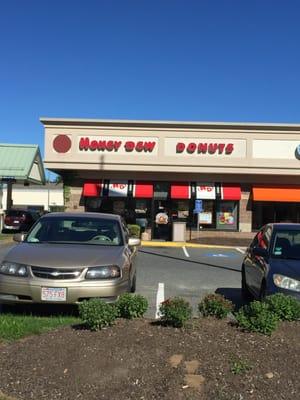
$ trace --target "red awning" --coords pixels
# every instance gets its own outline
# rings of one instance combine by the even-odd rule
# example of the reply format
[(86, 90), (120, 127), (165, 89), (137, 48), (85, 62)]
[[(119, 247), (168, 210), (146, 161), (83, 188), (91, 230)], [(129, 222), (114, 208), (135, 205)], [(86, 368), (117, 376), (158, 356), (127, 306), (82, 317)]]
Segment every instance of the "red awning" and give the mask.
[(224, 200), (240, 200), (241, 198), (241, 190), (240, 185), (228, 184), (224, 184), (224, 182), (221, 186), (221, 198)]
[(190, 184), (184, 183), (173, 183), (175, 184), (171, 184), (171, 198), (174, 199), (190, 199), (191, 195), (191, 193)]
[(100, 197), (102, 193), (102, 181), (98, 182), (88, 182), (84, 183), (83, 190), (83, 196), (86, 197)]
[(153, 183), (150, 182), (136, 181), (133, 188), (133, 197), (138, 198), (152, 198), (153, 196)]

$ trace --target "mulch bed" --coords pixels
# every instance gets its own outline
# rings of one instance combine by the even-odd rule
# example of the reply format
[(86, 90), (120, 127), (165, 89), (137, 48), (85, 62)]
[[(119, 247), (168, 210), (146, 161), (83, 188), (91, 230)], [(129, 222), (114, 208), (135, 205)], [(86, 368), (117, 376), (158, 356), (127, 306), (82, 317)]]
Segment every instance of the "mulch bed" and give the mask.
[[(292, 323), (282, 323), (277, 331), (270, 337), (242, 332), (228, 322), (208, 318), (194, 320), (191, 327), (182, 330), (158, 325), (148, 320), (118, 320), (115, 326), (98, 332), (91, 332), (80, 327), (66, 327), (38, 336), (33, 336), (13, 343), (0, 345), (0, 391), (17, 399), (73, 400), (78, 399), (137, 400), (163, 399), (174, 400), (192, 400), (196, 399), (223, 400), (300, 399), (299, 361), (300, 351), (300, 322)], [(236, 369), (236, 375), (231, 370), (234, 362), (251, 366), (248, 371)]]

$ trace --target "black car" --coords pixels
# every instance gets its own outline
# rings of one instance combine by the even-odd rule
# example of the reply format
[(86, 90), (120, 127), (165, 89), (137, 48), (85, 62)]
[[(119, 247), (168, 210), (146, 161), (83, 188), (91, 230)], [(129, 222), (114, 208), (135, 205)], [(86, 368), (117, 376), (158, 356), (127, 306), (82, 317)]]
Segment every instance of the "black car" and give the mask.
[(4, 219), (3, 227), (2, 232), (27, 232), (35, 222), (40, 216), (37, 212), (32, 211), (28, 210), (16, 209), (11, 209), (6, 212)]
[(254, 296), (255, 298), (262, 299), (266, 296), (280, 292), (294, 297), (300, 300), (300, 224), (286, 223), (274, 223), (263, 226), (256, 235), (246, 252), (242, 267), (242, 295), (247, 298)]

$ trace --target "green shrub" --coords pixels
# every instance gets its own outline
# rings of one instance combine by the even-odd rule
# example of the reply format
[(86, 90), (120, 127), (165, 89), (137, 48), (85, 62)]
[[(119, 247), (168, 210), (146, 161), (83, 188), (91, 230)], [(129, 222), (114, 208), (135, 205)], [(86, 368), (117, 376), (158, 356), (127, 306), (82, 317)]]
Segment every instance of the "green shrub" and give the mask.
[(148, 302), (146, 298), (141, 295), (136, 295), (125, 293), (121, 295), (116, 303), (116, 307), (118, 311), (118, 314), (120, 317), (129, 319), (138, 318), (142, 317), (148, 308)]
[(116, 306), (113, 304), (106, 303), (102, 300), (96, 298), (94, 299), (86, 300), (80, 303), (78, 309), (79, 307), (79, 315), (81, 319), (82, 319), (89, 329), (96, 331), (101, 329), (104, 327), (112, 325), (117, 317), (118, 313)]
[(211, 316), (221, 319), (226, 317), (227, 316), (229, 312), (233, 311), (233, 303), (225, 298), (225, 297), (219, 294), (210, 294), (206, 296), (202, 299), (202, 300), (198, 305), (198, 309), (199, 311), (204, 317)]
[(284, 320), (291, 321), (298, 320), (300, 317), (300, 302), (291, 296), (287, 296), (281, 293), (278, 293), (273, 295), (266, 297), (265, 301), (269, 308), (271, 312), (276, 314), (280, 320)]
[(141, 227), (139, 225), (133, 224), (129, 224), (127, 225), (129, 232), (129, 236), (132, 237), (140, 238), (141, 234)]
[(189, 303), (182, 298), (178, 297), (174, 297), (163, 302), (160, 306), (161, 320), (167, 324), (176, 327), (181, 327), (185, 326), (186, 322), (192, 317), (192, 308)]
[(269, 335), (277, 328), (279, 320), (278, 316), (275, 313), (271, 312), (267, 303), (258, 301), (254, 301), (247, 305), (243, 306), (235, 316), (238, 323), (240, 327), (248, 331), (257, 332)]

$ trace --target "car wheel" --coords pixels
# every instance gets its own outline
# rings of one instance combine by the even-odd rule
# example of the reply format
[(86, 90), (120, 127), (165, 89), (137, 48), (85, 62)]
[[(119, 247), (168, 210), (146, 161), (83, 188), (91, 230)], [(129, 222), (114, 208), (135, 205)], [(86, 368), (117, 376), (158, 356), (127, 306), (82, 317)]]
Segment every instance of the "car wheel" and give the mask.
[(130, 292), (133, 293), (136, 291), (136, 273), (135, 273), (132, 280), (130, 288)]
[(251, 292), (250, 292), (246, 282), (245, 269), (243, 265), (242, 270), (242, 277), (241, 286), (242, 296), (244, 300), (251, 300), (253, 296), (252, 296)]

